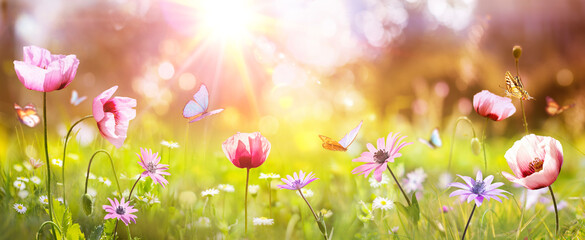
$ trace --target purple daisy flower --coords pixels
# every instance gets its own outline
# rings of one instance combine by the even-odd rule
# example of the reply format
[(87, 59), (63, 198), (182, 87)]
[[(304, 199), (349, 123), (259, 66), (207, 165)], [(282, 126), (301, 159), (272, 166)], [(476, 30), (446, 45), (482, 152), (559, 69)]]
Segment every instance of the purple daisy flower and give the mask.
[(147, 176), (151, 177), (154, 182), (158, 183), (164, 187), (169, 182), (161, 175), (170, 175), (170, 173), (163, 171), (168, 170), (169, 165), (159, 164), (161, 159), (158, 153), (152, 153), (152, 149), (145, 149), (141, 148), (141, 154), (136, 154), (140, 157), (140, 162), (138, 162), (142, 167), (145, 171), (141, 175), (142, 178)]
[(384, 137), (378, 139), (376, 149), (372, 144), (368, 143), (367, 146), (369, 152), (363, 152), (360, 157), (352, 160), (354, 162), (362, 162), (366, 163), (352, 170), (352, 174), (363, 174), (366, 178), (373, 170), (374, 172), (373, 176), (379, 183), (382, 179), (382, 174), (386, 169), (388, 162), (394, 162), (394, 159), (401, 156), (402, 154), (397, 152), (407, 145), (412, 144), (412, 142), (402, 142), (406, 136), (400, 137), (400, 133), (393, 134), (394, 133), (390, 132), (385, 143)]
[(136, 212), (139, 210), (133, 208), (133, 206), (129, 206), (129, 202), (125, 202), (124, 198), (121, 199), (121, 202), (118, 202), (118, 200), (114, 198), (114, 200), (113, 200), (109, 198), (108, 199), (111, 205), (103, 205), (103, 209), (109, 213), (104, 217), (104, 221), (105, 219), (116, 218), (122, 221), (127, 225), (132, 221), (136, 224), (135, 218), (137, 218), (138, 217), (132, 214), (132, 213)]
[(299, 190), (303, 188), (305, 186), (313, 181), (318, 179), (319, 178), (314, 178), (313, 179), (314, 175), (312, 172), (306, 175), (305, 174), (302, 170), (300, 170), (298, 176), (296, 172), (293, 174), (294, 178), (287, 174), (287, 178), (282, 178), (281, 180), (287, 185), (279, 185), (277, 186), (283, 189), (295, 190)]
[(481, 206), (484, 199), (488, 200), (492, 198), (500, 202), (499, 196), (506, 198), (509, 198), (502, 193), (510, 193), (504, 190), (496, 189), (505, 184), (500, 182), (492, 183), (494, 178), (492, 174), (483, 179), (481, 171), (478, 171), (476, 178), (474, 181), (471, 177), (457, 175), (464, 180), (466, 184), (455, 182), (448, 185), (451, 187), (457, 187), (462, 189), (460, 189), (452, 192), (449, 197), (457, 196), (459, 195), (462, 200), (467, 200), (468, 203), (475, 199), (476, 206)]

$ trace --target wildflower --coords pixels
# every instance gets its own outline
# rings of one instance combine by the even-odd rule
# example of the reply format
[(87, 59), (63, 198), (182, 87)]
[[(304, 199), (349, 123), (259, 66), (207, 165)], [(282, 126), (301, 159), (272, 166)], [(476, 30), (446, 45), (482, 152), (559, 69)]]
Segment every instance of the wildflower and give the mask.
[(271, 173), (266, 174), (264, 173), (260, 173), (259, 179), (276, 179), (280, 178), (280, 175), (279, 174)]
[(324, 208), (320, 210), (320, 212), (324, 218), (328, 218), (332, 216), (333, 214), (334, 213), (330, 210)]
[(135, 195), (135, 198), (138, 200), (146, 203), (148, 201), (145, 196)]
[(204, 191), (202, 191), (202, 197), (206, 197), (208, 196), (213, 197), (214, 195), (219, 194), (219, 190), (212, 188), (210, 189), (208, 189)]
[(16, 170), (14, 171), (21, 172), (23, 171), (23, 166), (20, 164), (16, 164), (12, 166), (14, 167), (13, 168)]
[(394, 159), (401, 156), (402, 154), (397, 152), (407, 145), (412, 144), (412, 142), (401, 142), (407, 136), (400, 137), (399, 133), (396, 134), (390, 133), (387, 138), (386, 144), (383, 137), (378, 139), (376, 149), (372, 144), (368, 143), (367, 146), (369, 152), (363, 152), (360, 157), (352, 160), (354, 162), (362, 162), (366, 163), (351, 170), (353, 174), (363, 174), (365, 178), (373, 171), (374, 171), (373, 175), (379, 183), (382, 179), (382, 173), (386, 170), (388, 162), (394, 162)]
[(145, 198), (147, 203), (150, 204), (160, 203), (160, 202), (157, 196), (149, 192), (145, 194), (144, 198)]
[(427, 176), (427, 175), (422, 168), (417, 168), (417, 169), (407, 174), (405, 181), (404, 190), (408, 193), (414, 192), (418, 190), (423, 190), (423, 186), (422, 185), (425, 180), (426, 180)]
[(274, 219), (270, 219), (263, 217), (255, 218), (253, 218), (253, 224), (257, 226), (260, 225), (265, 225), (269, 226), (274, 224)]
[(453, 208), (446, 205), (443, 205), (441, 210), (442, 210), (443, 213), (446, 213), (453, 210)]
[(25, 206), (19, 203), (15, 203), (13, 206), (13, 207), (18, 213), (22, 214), (26, 213), (27, 209)]
[(373, 176), (368, 179), (369, 183), (372, 188), (376, 188), (380, 187), (389, 183), (390, 179), (387, 174), (382, 174), (382, 177), (381, 181), (378, 182)]
[(219, 184), (218, 189), (225, 192), (234, 192), (235, 190), (233, 185), (227, 184)]
[(117, 97), (111, 98), (119, 86), (115, 86), (105, 91), (96, 97), (93, 102), (93, 115), (101, 135), (112, 144), (118, 148), (121, 147), (127, 137), (127, 132), (130, 120), (134, 119), (136, 116), (136, 110), (132, 109), (137, 105), (135, 99), (126, 97)]
[(199, 217), (196, 223), (196, 226), (206, 228), (210, 227), (211, 225), (210, 219), (206, 217)]
[(164, 171), (168, 169), (168, 165), (160, 164), (161, 159), (158, 155), (158, 153), (153, 154), (151, 149), (145, 149), (141, 148), (141, 155), (137, 154), (140, 159), (139, 163), (145, 171), (140, 175), (143, 177), (149, 176), (156, 183), (158, 183), (165, 188), (165, 184), (168, 184), (168, 181), (161, 175), (170, 175), (170, 173)]
[(102, 176), (98, 177), (98, 181), (103, 183), (107, 186), (111, 186), (111, 182), (108, 178), (104, 177), (100, 177)]
[(17, 180), (24, 182), (29, 182), (29, 179), (24, 177), (17, 177)]
[(62, 161), (61, 159), (52, 159), (52, 164), (58, 166), (58, 167), (62, 167), (63, 162)]
[(35, 176), (31, 177), (30, 179), (34, 184), (39, 185), (41, 183), (41, 179), (39, 177)]
[(36, 169), (40, 167), (44, 164), (40, 159), (29, 158), (28, 162), (31, 166), (32, 168)]
[(257, 194), (260, 188), (260, 186), (258, 185), (250, 185), (248, 191), (251, 193), (249, 194), (255, 195)]
[(14, 180), (13, 186), (18, 190), (24, 190), (26, 188), (26, 184), (24, 182), (17, 180), (15, 182)]
[(470, 177), (457, 175), (464, 180), (466, 184), (455, 182), (450, 184), (451, 188), (452, 187), (462, 188), (452, 192), (449, 197), (458, 196), (463, 200), (466, 199), (468, 203), (475, 199), (475, 204), (480, 207), (484, 199), (491, 200), (489, 199), (494, 199), (501, 202), (498, 196), (502, 197), (507, 198), (503, 193), (510, 193), (504, 190), (496, 189), (504, 184), (500, 182), (492, 183), (494, 177), (491, 175), (483, 179), (481, 171), (478, 171), (475, 181)]
[(163, 140), (161, 141), (161, 145), (165, 146), (172, 149), (174, 148), (178, 148), (179, 146), (180, 145), (176, 142)]
[(39, 197), (39, 199), (40, 203), (44, 205), (48, 205), (49, 203), (48, 199), (46, 195), (43, 195)]
[(53, 55), (48, 50), (34, 46), (27, 46), (23, 48), (24, 61), (14, 61), (14, 67), (18, 78), (27, 89), (44, 92), (49, 92), (62, 89), (69, 85), (72, 81), (76, 74), (79, 62), (75, 55)]
[(287, 179), (283, 178), (281, 180), (286, 184), (284, 185), (279, 185), (277, 186), (283, 189), (295, 190), (299, 190), (306, 186), (308, 184), (315, 180), (319, 179), (318, 178), (314, 178), (313, 179), (314, 175), (311, 171), (309, 174), (305, 175), (305, 173), (301, 170), (298, 175), (297, 175), (296, 171), (293, 176), (287, 175)]
[(484, 90), (474, 95), (473, 100), (473, 104), (474, 108), (479, 115), (489, 118), (495, 121), (500, 121), (505, 119), (509, 117), (514, 114), (516, 110), (510, 98), (502, 97), (494, 94), (486, 90)]
[[(557, 208), (559, 210), (561, 210), (567, 207), (568, 205), (569, 204), (565, 201), (563, 200), (559, 202)], [(547, 207), (547, 209), (549, 212), (553, 212), (555, 211), (554, 206), (555, 205), (551, 205)]]
[[(304, 189), (300, 189), (300, 190), (305, 197), (309, 198), (313, 196), (314, 194), (314, 192), (313, 191), (309, 189), (303, 188)], [(299, 195), (301, 194), (297, 192), (298, 196)]]
[(17, 195), (22, 199), (26, 199), (24, 198), (28, 197), (29, 193), (27, 190), (21, 190), (23, 191), (19, 191)]
[(104, 220), (112, 218), (116, 218), (122, 221), (127, 225), (132, 221), (136, 224), (135, 218), (137, 217), (131, 213), (133, 213), (138, 211), (131, 206), (130, 207), (129, 202), (125, 202), (124, 198), (122, 198), (120, 203), (115, 197), (114, 200), (113, 200), (109, 198), (108, 199), (111, 205), (104, 205), (102, 206), (104, 210), (109, 213), (104, 217)]
[(61, 197), (57, 198), (56, 200), (62, 204), (66, 204), (64, 203), (64, 199)]
[(378, 209), (386, 210), (390, 210), (394, 208), (394, 203), (387, 198), (380, 197), (376, 197), (378, 198), (375, 198), (372, 204), (372, 208), (373, 210)]
[(451, 174), (447, 172), (444, 172), (446, 173), (442, 173), (439, 177), (439, 180), (438, 185), (441, 189), (445, 189), (448, 188), (450, 183), (452, 182), (453, 178)]
[(398, 233), (396, 232), (400, 229), (398, 228), (400, 227), (396, 226), (392, 228), (391, 231), (393, 234)]
[(525, 136), (520, 140), (515, 142), (513, 146), (505, 153), (505, 157), (514, 175), (504, 172), (501, 173), (510, 181), (520, 184), (525, 187), (532, 190), (543, 188), (549, 186), (555, 182), (560, 172), (563, 161), (563, 152), (562, 147), (559, 141), (551, 137), (539, 136), (531, 134)]
[(234, 165), (239, 168), (256, 168), (263, 164), (269, 154), (271, 147), (270, 142), (258, 132), (254, 133), (237, 133), (229, 138), (222, 144), (222, 148), (225, 154)]

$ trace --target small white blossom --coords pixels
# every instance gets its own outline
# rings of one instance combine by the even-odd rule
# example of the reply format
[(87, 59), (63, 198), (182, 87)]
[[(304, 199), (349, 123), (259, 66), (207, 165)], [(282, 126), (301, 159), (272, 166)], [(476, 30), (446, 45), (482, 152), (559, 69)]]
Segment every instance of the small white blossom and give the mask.
[(320, 210), (320, 211), (324, 218), (328, 218), (332, 216), (333, 214), (333, 212), (331, 210), (325, 209), (324, 208)]
[(218, 187), (219, 190), (226, 192), (234, 192), (235, 190), (233, 185), (227, 184), (220, 184)]
[(18, 196), (22, 199), (25, 199), (29, 194), (29, 192), (25, 190), (20, 191), (18, 192)]
[(29, 179), (24, 177), (17, 177), (17, 180), (24, 182), (29, 182)]
[(179, 146), (180, 145), (176, 142), (163, 140), (162, 139), (161, 144), (164, 146), (168, 147), (172, 149), (174, 148), (178, 148)]
[(39, 185), (41, 183), (41, 179), (39, 177), (35, 176), (31, 177), (30, 179), (34, 184)]
[(16, 202), (13, 206), (16, 211), (21, 214), (22, 214), (26, 213), (27, 209), (24, 205), (17, 203)]
[(280, 177), (280, 175), (279, 174), (271, 173), (266, 174), (262, 173), (260, 173), (260, 175), (259, 179), (279, 179)]
[(375, 211), (375, 209), (390, 210), (394, 208), (394, 203), (387, 198), (379, 197), (373, 200), (372, 207)]
[[(302, 188), (301, 191), (304, 196), (308, 198), (312, 197), (314, 194), (312, 190), (306, 188)], [(298, 191), (295, 192), (299, 195), (300, 195)]]
[(24, 182), (17, 180), (15, 181), (14, 181), (13, 185), (16, 189), (20, 190), (24, 190), (26, 188), (26, 184)]
[(52, 164), (58, 166), (58, 167), (62, 167), (63, 162), (62, 161), (61, 159), (53, 159), (52, 162)]
[(23, 166), (20, 164), (16, 164), (12, 167), (18, 172), (24, 171), (23, 170)]
[(40, 203), (44, 205), (48, 205), (49, 203), (48, 199), (46, 195), (42, 195), (44, 196), (40, 196), (39, 199)]
[(269, 226), (274, 224), (274, 219), (270, 219), (263, 217), (259, 217), (261, 218), (253, 218), (253, 224), (257, 226), (260, 225), (265, 225)]
[(390, 180), (387, 174), (383, 173), (385, 174), (382, 174), (382, 178), (380, 182), (377, 181), (374, 177), (375, 176), (370, 177), (368, 181), (369, 181), (371, 187), (373, 188), (377, 188), (382, 186), (388, 184)]
[(196, 223), (196, 226), (206, 228), (210, 227), (211, 225), (210, 219), (206, 217), (199, 217)]
[(258, 185), (249, 185), (248, 189), (249, 193), (253, 195), (258, 193), (258, 192), (260, 188), (260, 186)]
[(202, 196), (204, 197), (209, 196), (211, 197), (217, 194), (219, 194), (219, 190), (212, 188), (201, 192)]

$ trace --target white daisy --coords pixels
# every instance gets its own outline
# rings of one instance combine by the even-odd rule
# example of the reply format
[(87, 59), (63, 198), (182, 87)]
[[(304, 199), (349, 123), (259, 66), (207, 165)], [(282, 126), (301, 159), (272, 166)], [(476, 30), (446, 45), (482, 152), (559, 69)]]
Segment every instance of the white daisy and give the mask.
[[(314, 194), (312, 190), (306, 188), (302, 188), (301, 191), (303, 195), (304, 196), (308, 198), (312, 197)], [(294, 192), (298, 193), (296, 194), (300, 196), (299, 192), (297, 191)]]
[(58, 167), (62, 167), (62, 163), (63, 164), (61, 159), (53, 159), (52, 162), (52, 164), (58, 166)]
[(34, 184), (39, 185), (41, 183), (41, 179), (39, 177), (35, 176), (31, 177), (30, 179)]
[(260, 188), (260, 186), (258, 185), (249, 185), (248, 189), (249, 193), (253, 195), (257, 194)]
[(375, 211), (375, 209), (390, 210), (394, 208), (394, 203), (387, 198), (379, 197), (373, 200), (372, 207)]
[(201, 193), (203, 197), (210, 196), (212, 197), (213, 196), (217, 194), (219, 194), (219, 190), (212, 188), (201, 192)]
[(180, 145), (176, 142), (163, 140), (162, 139), (161, 144), (172, 149), (174, 148), (178, 148), (179, 146)]
[(13, 182), (13, 184), (16, 189), (20, 190), (24, 190), (26, 188), (26, 184), (21, 181), (17, 180)]
[[(94, 174), (90, 173), (89, 174), (88, 178), (91, 179), (96, 179), (96, 176)], [(122, 178), (122, 176), (124, 176), (122, 173), (120, 178)]]
[(331, 210), (325, 209), (324, 208), (320, 210), (320, 211), (324, 218), (328, 218), (332, 216), (333, 214), (333, 212)]
[(407, 174), (406, 180), (405, 178), (404, 180), (404, 184), (403, 186), (406, 193), (411, 193), (417, 191), (422, 191), (423, 189), (423, 182), (427, 179), (427, 175), (422, 168), (417, 168), (417, 169)]
[(24, 177), (17, 177), (17, 180), (24, 182), (29, 182), (29, 179)]
[(271, 173), (266, 174), (262, 173), (260, 173), (260, 175), (259, 179), (279, 179), (280, 177), (280, 175), (279, 174)]
[(25, 190), (21, 190), (23, 191), (19, 191), (17, 195), (22, 199), (25, 199), (29, 194), (29, 192)]
[(274, 224), (274, 219), (270, 219), (263, 217), (259, 217), (261, 218), (253, 218), (253, 224), (257, 226), (260, 225), (265, 225), (269, 226)]
[(18, 213), (23, 214), (27, 211), (27, 209), (24, 205), (17, 203), (16, 202), (13, 206), (13, 207)]
[(18, 172), (24, 171), (23, 170), (23, 166), (20, 164), (16, 164), (12, 167)]
[(227, 184), (220, 184), (218, 187), (219, 190), (226, 192), (234, 192), (235, 190), (233, 185)]
[(49, 203), (48, 199), (46, 195), (42, 195), (44, 196), (40, 196), (39, 199), (40, 203), (46, 205), (50, 204)]
[(382, 186), (388, 184), (390, 180), (387, 174), (383, 173), (385, 174), (382, 174), (382, 180), (379, 182), (375, 179), (373, 175), (369, 179), (370, 186), (373, 188), (377, 188)]
[(145, 196), (135, 195), (135, 198), (140, 201), (147, 203), (148, 201), (148, 200)]
[(56, 200), (62, 204), (64, 204), (64, 199), (61, 197), (57, 198)]
[(159, 199), (154, 194), (150, 193), (146, 193), (144, 197), (146, 198), (147, 202), (147, 203), (152, 204), (156, 203), (160, 203)]

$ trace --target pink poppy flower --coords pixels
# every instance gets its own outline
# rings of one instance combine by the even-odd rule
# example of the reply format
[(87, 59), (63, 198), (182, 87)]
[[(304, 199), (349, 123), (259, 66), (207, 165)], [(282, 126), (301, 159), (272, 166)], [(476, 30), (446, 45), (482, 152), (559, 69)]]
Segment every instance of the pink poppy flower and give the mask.
[(489, 118), (495, 121), (500, 121), (505, 119), (509, 117), (514, 114), (516, 110), (510, 98), (502, 97), (494, 94), (486, 90), (484, 90), (474, 95), (473, 100), (473, 104), (474, 108), (479, 115)]
[(372, 144), (368, 143), (367, 146), (369, 152), (363, 152), (360, 157), (352, 160), (354, 162), (362, 162), (366, 163), (352, 170), (352, 174), (363, 174), (365, 178), (374, 170), (374, 177), (379, 183), (382, 179), (382, 174), (386, 169), (388, 162), (394, 162), (394, 159), (403, 155), (397, 151), (401, 150), (404, 147), (413, 143), (411, 142), (401, 142), (407, 136), (399, 137), (399, 133), (393, 134), (392, 132), (388, 135), (386, 143), (383, 137), (378, 139), (376, 149)]
[(170, 175), (170, 173), (164, 171), (167, 170), (169, 165), (159, 164), (161, 159), (158, 153), (152, 153), (152, 149), (145, 149), (141, 148), (141, 154), (137, 154), (140, 159), (139, 163), (145, 171), (141, 175), (142, 178), (147, 176), (151, 177), (154, 182), (160, 184), (164, 188), (168, 181), (161, 175)]
[(125, 202), (124, 198), (121, 199), (121, 202), (118, 202), (118, 200), (114, 198), (114, 200), (113, 200), (109, 198), (108, 199), (111, 205), (104, 205), (102, 206), (104, 210), (109, 213), (104, 217), (104, 220), (112, 218), (116, 218), (122, 221), (127, 225), (132, 221), (136, 224), (135, 218), (137, 218), (138, 217), (132, 214), (133, 213), (139, 211), (135, 209), (134, 210), (133, 206), (129, 206), (129, 202)]
[(24, 85), (27, 89), (44, 92), (49, 92), (62, 89), (69, 85), (75, 77), (79, 63), (79, 61), (75, 55), (52, 55), (48, 50), (34, 46), (27, 46), (23, 48), (23, 52), (24, 61), (14, 61), (14, 67), (18, 78)]
[(532, 190), (543, 188), (549, 186), (555, 182), (560, 172), (563, 161), (563, 152), (562, 147), (559, 141), (551, 137), (541, 136), (531, 134), (525, 136), (520, 140), (515, 142), (513, 146), (505, 153), (505, 157), (514, 175), (504, 172), (501, 173), (509, 180)]
[(271, 147), (270, 142), (258, 132), (253, 133), (237, 133), (226, 140), (222, 145), (223, 152), (234, 165), (239, 168), (256, 168), (263, 164), (269, 154)]
[(128, 122), (136, 117), (136, 110), (132, 108), (137, 106), (136, 99), (125, 97), (117, 97), (111, 98), (111, 97), (119, 86), (115, 86), (105, 91), (95, 98), (93, 102), (93, 116), (97, 123), (99, 131), (103, 137), (118, 148), (122, 146), (127, 136)]

